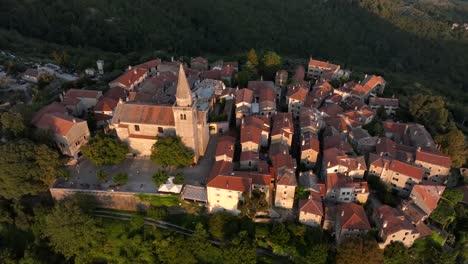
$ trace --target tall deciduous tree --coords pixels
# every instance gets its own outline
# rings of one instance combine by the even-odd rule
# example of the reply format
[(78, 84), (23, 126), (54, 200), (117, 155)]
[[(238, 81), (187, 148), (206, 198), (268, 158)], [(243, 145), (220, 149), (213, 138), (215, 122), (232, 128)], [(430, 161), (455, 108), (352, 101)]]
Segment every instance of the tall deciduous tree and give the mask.
[(169, 167), (170, 166), (179, 168), (186, 167), (192, 164), (194, 156), (193, 151), (185, 146), (179, 137), (158, 137), (156, 142), (153, 146), (151, 156), (151, 160), (158, 165), (165, 167)]
[(33, 195), (38, 193), (44, 191), (53, 184), (56, 178), (63, 175), (63, 170), (60, 168), (62, 164), (59, 158), (59, 154), (44, 145), (36, 145), (32, 142), (28, 140), (21, 140), (17, 141), (11, 141), (6, 144), (0, 146), (0, 195), (8, 199), (19, 199), (23, 196), (28, 195)]
[(8, 133), (10, 133), (15, 136), (13, 137), (18, 137), (24, 135), (26, 130), (26, 126), (25, 126), (23, 117), (20, 113), (16, 112), (9, 110), (11, 111), (4, 112), (1, 116), (0, 120), (2, 125), (3, 130)]
[(94, 248), (101, 244), (102, 240), (102, 232), (93, 218), (85, 213), (83, 211), (78, 202), (73, 199), (66, 199), (56, 204), (52, 211), (46, 215), (43, 219), (42, 233), (45, 238), (48, 238), (50, 244), (56, 252), (63, 254), (68, 259), (75, 258), (76, 262), (83, 262), (90, 259)]
[(448, 122), (448, 111), (445, 106), (445, 100), (440, 96), (436, 96), (424, 94), (418, 94), (411, 97), (409, 103), (409, 110), (411, 115), (419, 122), (423, 124), (428, 127), (435, 129), (439, 131), (443, 131), (446, 127)]
[(249, 70), (255, 70), (259, 63), (258, 61), (258, 57), (256, 52), (253, 48), (249, 50), (246, 57), (247, 57), (246, 66)]
[(110, 136), (102, 134), (98, 134), (86, 145), (81, 149), (83, 155), (97, 165), (105, 165), (118, 164), (124, 161), (128, 152), (128, 146), (125, 144)]
[(456, 128), (452, 128), (447, 134), (440, 135), (435, 137), (435, 141), (442, 146), (442, 152), (450, 156), (452, 161), (452, 167), (460, 167), (468, 163), (468, 148), (465, 139), (465, 137), (462, 131)]

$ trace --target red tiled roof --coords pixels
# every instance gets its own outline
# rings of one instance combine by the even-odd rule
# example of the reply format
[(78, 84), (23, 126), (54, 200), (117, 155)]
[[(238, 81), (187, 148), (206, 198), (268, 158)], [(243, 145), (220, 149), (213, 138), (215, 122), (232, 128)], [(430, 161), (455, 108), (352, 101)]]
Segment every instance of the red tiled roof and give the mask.
[(262, 132), (265, 131), (268, 126), (269, 125), (265, 124), (263, 120), (259, 118), (251, 116), (252, 117), (247, 117), (243, 118), (243, 122), (241, 126), (241, 131), (240, 142), (243, 143), (251, 141), (257, 144), (260, 144)]
[(283, 167), (281, 168), (276, 170), (276, 184), (278, 185), (297, 186), (297, 182), (295, 174), (293, 169), (287, 167)]
[(67, 111), (66, 107), (62, 104), (57, 102), (54, 102), (50, 104), (46, 106), (45, 106), (35, 114), (34, 115), (31, 122), (35, 125), (38, 121), (44, 114), (51, 113), (60, 113), (65, 114), (68, 112)]
[(317, 152), (321, 151), (320, 150), (320, 142), (319, 142), (317, 134), (313, 133), (309, 131), (307, 131), (301, 134), (302, 143), (301, 144), (301, 151), (307, 150), (311, 149)]
[(322, 216), (324, 215), (323, 208), (322, 200), (321, 199), (320, 194), (312, 192), (311, 193), (311, 197), (308, 199), (299, 201), (299, 209), (300, 211), (308, 213)]
[(259, 159), (259, 154), (257, 152), (249, 151), (242, 151), (240, 157), (240, 161), (258, 161)]
[(134, 66), (134, 68), (142, 68), (148, 70), (150, 70), (150, 68), (157, 68), (158, 65), (161, 64), (161, 60), (159, 59), (154, 59), (156, 60), (151, 60), (138, 65)]
[(120, 99), (125, 100), (125, 99), (127, 96), (127, 91), (124, 89), (120, 87), (112, 87), (105, 93), (104, 97), (113, 99), (117, 101)]
[(174, 116), (172, 106), (156, 105), (137, 103), (119, 103), (116, 108), (113, 120), (113, 124), (124, 123), (132, 123), (151, 124), (169, 126), (174, 126)]
[(278, 143), (276, 144), (272, 144), (270, 147), (269, 153), (272, 164), (275, 169), (278, 169), (284, 167), (294, 169), (296, 165), (295, 161), (289, 153), (289, 149), (287, 145)]
[(94, 108), (94, 111), (104, 111), (102, 112), (112, 111), (114, 110), (118, 103), (118, 101), (111, 98), (103, 97), (98, 101), (98, 102)]
[(411, 223), (403, 214), (402, 212), (394, 208), (387, 205), (382, 205), (376, 209), (377, 219), (379, 223), (381, 229), (384, 233), (386, 237), (402, 230), (408, 230), (412, 233), (419, 233), (416, 229)]
[(56, 113), (49, 113), (45, 114), (37, 121), (36, 126), (41, 129), (50, 130), (54, 133), (64, 136), (66, 136), (68, 133), (76, 123), (86, 122), (87, 121), (77, 118), (64, 114), (54, 112)]
[(95, 113), (94, 116), (95, 114), (96, 121), (106, 121), (112, 119), (112, 116), (110, 115), (99, 113)]
[[(432, 185), (415, 185), (412, 190), (411, 194), (411, 198), (416, 199), (417, 196), (421, 200), (415, 201), (419, 204), (424, 204), (426, 208), (421, 208), (429, 214), (437, 207), (438, 202), (440, 199), (445, 189), (445, 186), (439, 185), (438, 186)], [(428, 211), (425, 210), (427, 209)]]
[(220, 175), (216, 176), (208, 182), (207, 187), (232, 190), (234, 191), (245, 192), (250, 190), (252, 183), (252, 179), (250, 178), (244, 177), (240, 177), (228, 175)]
[(327, 62), (316, 60), (315, 60), (311, 58), (308, 64), (309, 68), (312, 67), (320, 68), (322, 69), (335, 70), (339, 68), (340, 66)]
[(386, 82), (385, 81), (381, 76), (377, 76), (373, 75), (367, 78), (360, 84), (355, 85), (352, 91), (352, 93), (356, 94), (363, 95), (367, 94), (372, 90), (378, 85), (382, 85)]
[(203, 79), (213, 79), (217, 80), (221, 79), (221, 70), (208, 70), (210, 71), (205, 71), (200, 74), (200, 77)]
[(151, 93), (143, 92), (129, 92), (128, 99), (129, 102), (135, 101), (136, 102), (146, 102), (148, 103), (153, 102), (153, 96)]
[(396, 147), (396, 143), (392, 140), (388, 138), (384, 137), (380, 137), (377, 141), (376, 148), (376, 152), (377, 154), (384, 153), (389, 153), (387, 154), (391, 157), (395, 157), (397, 148)]
[(78, 98), (74, 97), (64, 97), (62, 101), (62, 104), (69, 106), (72, 105), (76, 105), (80, 103), (82, 101)]
[(389, 167), (389, 170), (414, 178), (420, 180), (422, 180), (424, 174), (424, 170), (421, 169), (421, 168), (404, 163), (397, 160), (392, 160), (392, 161)]
[(220, 156), (225, 155), (231, 158), (235, 157), (234, 156), (235, 142), (235, 138), (230, 136), (223, 136), (219, 138), (216, 149), (216, 156)]
[(340, 227), (343, 229), (351, 229), (366, 230), (370, 230), (370, 225), (364, 209), (363, 207), (354, 203), (346, 203), (342, 204), (337, 204), (337, 211), (340, 222)]
[(116, 79), (111, 82), (110, 85), (118, 83), (129, 89), (132, 85), (133, 85), (142, 77), (148, 73), (148, 70), (143, 68), (131, 68)]
[(257, 91), (258, 90), (269, 89), (274, 89), (274, 83), (271, 81), (249, 81), (248, 84), (248, 88), (254, 90), (255, 94)]
[(287, 137), (291, 136), (294, 132), (294, 128), (293, 119), (292, 113), (289, 113), (285, 112), (283, 113), (278, 113), (273, 117), (273, 121), (271, 134), (272, 136), (277, 135), (283, 135)]
[(449, 156), (439, 153), (432, 152), (428, 152), (423, 150), (418, 150), (420, 151), (416, 151), (416, 161), (419, 161), (444, 167), (446, 168), (450, 168), (452, 164), (451, 159)]
[(337, 134), (339, 135), (324, 137), (323, 142), (323, 146), (324, 150), (331, 148), (337, 148), (342, 150), (345, 152), (350, 152), (354, 150), (347, 140), (346, 135), (342, 134)]
[(206, 58), (200, 57), (196, 57), (192, 59), (191, 58), (191, 63), (206, 63), (207, 65), (208, 61)]
[(299, 83), (295, 83), (297, 84), (292, 84), (288, 85), (288, 97), (291, 99), (300, 101), (305, 102), (307, 94), (308, 94), (308, 88), (303, 85)]
[(248, 103), (252, 103), (253, 99), (253, 91), (249, 89), (245, 88), (241, 89), (240, 88), (237, 92), (236, 90), (236, 104), (242, 103), (243, 102)]
[(343, 113), (343, 108), (336, 104), (329, 104), (325, 106), (320, 108), (320, 111), (327, 114), (328, 116), (332, 117), (337, 115), (341, 113)]

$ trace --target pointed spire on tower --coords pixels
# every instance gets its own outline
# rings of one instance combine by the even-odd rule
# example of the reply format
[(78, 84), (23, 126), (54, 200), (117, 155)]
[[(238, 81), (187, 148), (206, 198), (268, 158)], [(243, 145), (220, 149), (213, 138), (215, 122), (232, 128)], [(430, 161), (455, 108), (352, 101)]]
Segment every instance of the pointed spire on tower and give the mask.
[(192, 95), (190, 87), (187, 80), (185, 72), (181, 62), (179, 69), (178, 80), (176, 92), (176, 105), (179, 106), (191, 106), (192, 104)]

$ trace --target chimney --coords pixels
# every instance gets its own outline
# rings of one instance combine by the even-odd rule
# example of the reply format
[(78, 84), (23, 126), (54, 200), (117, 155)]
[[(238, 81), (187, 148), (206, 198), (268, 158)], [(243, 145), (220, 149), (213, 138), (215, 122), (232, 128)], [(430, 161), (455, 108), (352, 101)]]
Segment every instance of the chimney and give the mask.
[(341, 215), (343, 218), (344, 214), (344, 210), (341, 211)]
[(74, 118), (72, 119), (73, 123), (76, 123), (76, 119)]
[(172, 55), (170, 59), (171, 59), (171, 63), (172, 62), (174, 61), (174, 57)]
[(159, 71), (155, 74), (158, 76), (160, 76), (160, 72)]
[(306, 145), (305, 144), (305, 140), (302, 140), (302, 146)]
[(128, 68), (128, 70), (131, 70), (132, 68), (133, 67), (129, 65)]
[[(119, 102), (117, 103), (122, 104), (123, 102), (122, 98), (119, 98)], [(127, 98), (128, 100), (128, 97)]]
[(384, 221), (383, 224), (383, 228), (386, 228), (388, 224), (388, 221)]
[(417, 150), (417, 152), (420, 152), (421, 151), (421, 147), (418, 147)]
[(137, 74), (137, 70), (136, 69), (132, 72), (135, 74)]
[(263, 74), (260, 78), (260, 81), (263, 81)]
[(364, 78), (365, 80), (368, 76), (369, 75), (365, 74), (365, 78)]
[(328, 160), (327, 166), (329, 167), (331, 164), (330, 160), (329, 162)]

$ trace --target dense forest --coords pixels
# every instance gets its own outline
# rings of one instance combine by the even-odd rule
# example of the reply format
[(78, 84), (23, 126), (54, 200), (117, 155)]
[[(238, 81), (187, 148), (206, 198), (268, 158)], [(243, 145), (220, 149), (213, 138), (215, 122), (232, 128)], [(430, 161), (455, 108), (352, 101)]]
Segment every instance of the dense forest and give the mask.
[[(222, 2), (211, 0), (187, 1), (176, 0), (172, 1), (76, 0), (65, 1), (61, 0), (28, 1), (24, 0), (0, 0), (0, 27), (4, 30), (0, 39), (0, 49), (29, 52), (44, 48), (32, 48), (11, 40), (8, 32), (17, 32), (24, 36), (84, 50), (98, 49), (115, 54), (121, 54), (120, 58), (113, 57), (112, 61), (120, 67), (140, 59), (143, 53), (148, 58), (155, 54), (167, 54), (179, 56), (229, 56), (236, 58), (251, 48), (259, 50), (274, 50), (285, 58), (302, 59), (297, 61), (303, 63), (311, 56), (326, 60), (331, 60), (357, 72), (375, 72), (383, 75), (391, 81), (393, 92), (404, 95), (416, 92), (433, 92), (450, 98), (448, 106), (460, 124), (468, 113), (466, 106), (468, 81), (466, 74), (468, 67), (468, 31), (462, 29), (452, 30), (451, 24), (468, 22), (468, 3), (455, 0), (432, 1), (388, 0), (359, 0), (301, 1), (287, 2), (278, 0), (252, 1), (245, 0)], [(79, 66), (92, 65), (97, 56), (93, 53), (88, 60), (79, 54)]]

